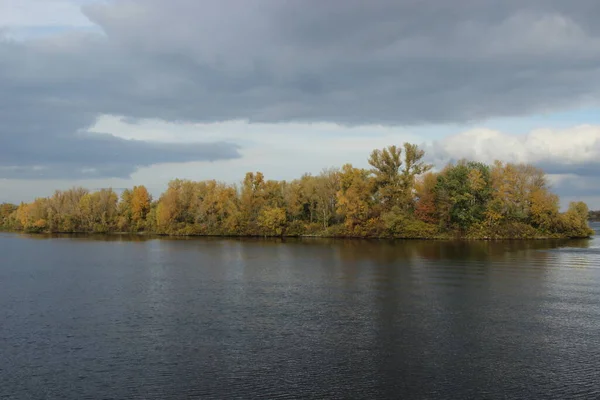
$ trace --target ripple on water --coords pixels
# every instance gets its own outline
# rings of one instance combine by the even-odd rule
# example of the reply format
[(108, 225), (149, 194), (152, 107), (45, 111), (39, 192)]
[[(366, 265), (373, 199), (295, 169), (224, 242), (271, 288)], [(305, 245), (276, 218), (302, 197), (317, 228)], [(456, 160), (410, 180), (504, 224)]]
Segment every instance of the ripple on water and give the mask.
[(559, 247), (552, 243), (478, 243), (321, 241), (276, 243), (267, 241), (198, 240), (132, 242), (71, 239), (43, 240), (0, 234), (0, 322), (0, 399), (59, 398), (71, 399), (126, 398), (158, 399), (175, 398), (221, 399), (226, 398), (378, 398), (532, 398), (571, 399), (600, 397), (597, 372), (600, 368), (600, 250), (597, 240)]

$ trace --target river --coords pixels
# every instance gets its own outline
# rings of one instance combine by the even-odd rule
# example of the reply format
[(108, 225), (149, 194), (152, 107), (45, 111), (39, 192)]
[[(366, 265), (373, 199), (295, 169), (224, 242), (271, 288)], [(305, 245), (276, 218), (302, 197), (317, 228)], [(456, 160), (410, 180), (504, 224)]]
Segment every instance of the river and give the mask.
[(600, 239), (569, 241), (432, 242), (418, 241), (211, 239), (162, 239), (120, 236), (35, 236), (0, 233), (0, 399), (167, 399), (188, 398), (217, 399), (283, 398), (448, 399), (555, 399), (600, 398)]

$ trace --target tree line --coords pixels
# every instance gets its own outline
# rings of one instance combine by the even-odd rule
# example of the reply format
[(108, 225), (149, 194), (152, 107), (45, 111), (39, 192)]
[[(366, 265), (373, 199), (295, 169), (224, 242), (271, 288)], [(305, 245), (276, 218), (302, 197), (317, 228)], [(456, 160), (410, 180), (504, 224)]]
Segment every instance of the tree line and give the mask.
[(424, 160), (424, 151), (414, 144), (406, 143), (402, 146), (389, 146), (371, 153), (368, 161), (371, 168), (365, 169), (346, 164), (340, 168), (326, 169), (316, 176), (308, 174), (291, 181), (267, 180), (261, 172), (248, 172), (240, 184), (232, 185), (212, 180), (198, 182), (174, 179), (158, 199), (154, 199), (143, 185), (122, 191), (120, 196), (110, 188), (92, 192), (78, 187), (63, 191), (56, 191), (51, 197), (35, 199), (32, 203), (0, 204), (0, 225), (3, 229), (31, 232), (92, 232), (96, 233), (129, 232), (175, 235), (288, 236), (307, 236), (386, 238), (461, 238), (484, 239), (517, 238), (564, 238), (587, 237), (593, 233), (588, 224), (588, 206), (582, 202), (572, 202), (566, 212), (559, 212), (559, 197), (551, 191), (544, 172), (530, 165), (496, 162), (491, 165), (465, 160), (450, 164), (436, 172)]

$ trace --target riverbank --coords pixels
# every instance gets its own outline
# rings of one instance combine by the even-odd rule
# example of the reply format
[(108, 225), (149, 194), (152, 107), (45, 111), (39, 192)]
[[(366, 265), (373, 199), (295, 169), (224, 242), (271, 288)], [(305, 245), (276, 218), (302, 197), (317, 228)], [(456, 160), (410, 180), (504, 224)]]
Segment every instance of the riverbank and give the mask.
[(463, 235), (451, 233), (422, 236), (362, 235), (343, 235), (339, 234), (335, 235), (326, 233), (320, 234), (282, 234), (278, 235), (260, 234), (207, 234), (165, 233), (141, 231), (137, 232), (115, 231), (104, 232), (98, 231), (35, 231), (15, 230), (0, 228), (0, 232), (7, 233), (23, 234), (44, 236), (51, 235), (67, 235), (90, 236), (102, 235), (117, 236), (130, 236), (162, 238), (278, 238), (335, 239), (370, 240), (415, 240), (438, 241), (508, 241), (521, 240), (525, 241), (530, 240), (572, 240), (589, 239), (594, 236), (594, 231), (590, 230), (590, 235), (571, 236), (556, 234), (543, 234), (514, 236), (498, 235), (493, 235), (481, 236), (470, 234)]

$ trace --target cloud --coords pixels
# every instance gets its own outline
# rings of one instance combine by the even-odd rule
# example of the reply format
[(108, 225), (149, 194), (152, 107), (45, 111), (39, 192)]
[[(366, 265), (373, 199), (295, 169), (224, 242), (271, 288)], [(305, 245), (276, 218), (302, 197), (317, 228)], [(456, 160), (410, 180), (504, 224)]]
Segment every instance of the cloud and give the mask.
[(583, 125), (561, 130), (543, 129), (536, 129), (524, 135), (514, 135), (484, 128), (471, 130), (459, 133), (434, 142), (429, 147), (430, 158), (438, 164), (442, 164), (464, 158), (489, 163), (498, 160), (509, 162), (534, 164), (544, 168), (548, 173), (557, 174), (597, 175), (600, 165), (600, 126), (588, 125)]
[[(115, 177), (126, 177), (140, 167), (168, 162), (210, 161), (240, 157), (237, 145), (217, 139), (208, 142), (200, 140), (191, 145), (157, 143), (145, 140), (125, 140), (110, 133), (86, 131), (103, 111), (118, 106), (118, 102), (123, 100), (126, 90), (124, 83), (128, 75), (121, 76), (121, 81), (117, 80), (118, 74), (103, 73), (109, 71), (114, 60), (103, 60), (102, 56), (85, 49), (85, 45), (105, 45), (104, 41), (92, 35), (85, 37), (73, 34), (22, 43), (7, 41), (0, 43), (0, 128), (0, 177), (12, 179), (67, 179)], [(143, 108), (145, 100), (141, 97), (136, 100), (138, 107)]]
[(94, 0), (0, 0), (0, 26), (22, 29), (23, 28), (33, 28), (56, 26), (87, 27), (93, 24), (81, 12), (81, 6)]
[(536, 129), (524, 135), (516, 135), (488, 129), (475, 129), (455, 134), (433, 142), (427, 146), (427, 158), (439, 167), (464, 158), (492, 164), (495, 159), (508, 162), (532, 164), (543, 169), (547, 174), (554, 191), (566, 199), (572, 200), (586, 198), (596, 207), (600, 207), (600, 125), (583, 125), (561, 130), (545, 129)]
[(232, 183), (239, 182), (247, 171), (262, 171), (268, 179), (279, 179), (288, 180), (297, 178), (306, 173), (318, 174), (323, 168), (340, 167), (346, 163), (351, 163), (358, 167), (369, 167), (367, 161), (370, 151), (376, 148), (381, 148), (394, 143), (417, 142), (421, 139), (418, 136), (398, 127), (374, 126), (342, 126), (331, 123), (278, 123), (250, 123), (243, 121), (230, 121), (214, 123), (171, 123), (153, 119), (130, 120), (112, 116), (102, 116), (90, 130), (94, 132), (115, 131), (123, 139), (138, 140), (144, 138), (149, 138), (158, 143), (171, 143), (175, 140), (178, 145), (192, 145), (201, 137), (209, 140), (220, 138), (240, 145), (240, 158), (233, 160), (221, 160), (209, 165), (203, 163), (157, 167), (141, 170), (135, 174), (136, 181), (147, 181), (150, 176), (156, 182), (160, 177), (167, 181), (174, 176), (193, 180), (218, 179)]
[[(85, 133), (101, 115), (119, 115), (133, 120), (150, 118), (173, 122), (211, 122), (242, 120), (253, 122), (326, 122), (347, 125), (408, 125), (471, 121), (596, 105), (600, 89), (600, 27), (595, 20), (600, 4), (594, 0), (567, 3), (559, 0), (502, 1), (482, 0), (433, 1), (389, 0), (336, 2), (260, 0), (201, 1), (191, 0), (123, 0), (86, 4), (71, 26), (94, 24), (101, 33), (79, 30), (27, 40), (0, 40), (0, 176), (18, 179), (42, 173), (51, 178), (79, 176), (85, 171), (98, 177), (122, 177), (149, 163), (227, 159), (238, 156), (236, 144), (213, 138), (190, 147), (156, 145), (142, 140), (126, 142), (118, 139), (118, 132), (106, 132), (107, 136)], [(42, 17), (31, 20), (11, 2), (11, 13), (0, 19), (0, 26), (47, 24)], [(50, 3), (72, 11), (74, 2), (26, 0), (27, 9), (41, 17)], [(121, 156), (114, 155), (118, 146)]]
[[(472, 1), (465, 0), (450, 3), (383, 0), (371, 2), (347, 1), (342, 8), (337, 2), (283, 2), (275, 0), (230, 1), (226, 2), (177, 0), (166, 3), (161, 0), (130, 1), (106, 5), (88, 6), (85, 14), (102, 28), (111, 42), (149, 58), (153, 64), (170, 59), (169, 67), (188, 83), (182, 90), (190, 101), (203, 103), (205, 92), (212, 95), (212, 106), (196, 111), (192, 117), (181, 111), (179, 117), (199, 120), (244, 119), (276, 122), (294, 120), (327, 121), (352, 124), (376, 123), (411, 124), (470, 120), (572, 107), (588, 101), (598, 92), (600, 85), (593, 82), (599, 75), (597, 68), (600, 36), (588, 13), (600, 8), (589, 0), (565, 7), (560, 2)], [(156, 29), (167, 24), (170, 29)]]
[(0, 175), (6, 178), (17, 179), (71, 179), (112, 177), (127, 178), (140, 167), (173, 162), (208, 161), (237, 158), (239, 154), (236, 146), (223, 142), (216, 142), (208, 144), (180, 144), (121, 139), (109, 134), (78, 134), (65, 137), (43, 138), (39, 140), (28, 142), (25, 149), (18, 143), (8, 143), (9, 147), (5, 149), (4, 167), (0, 167)]

